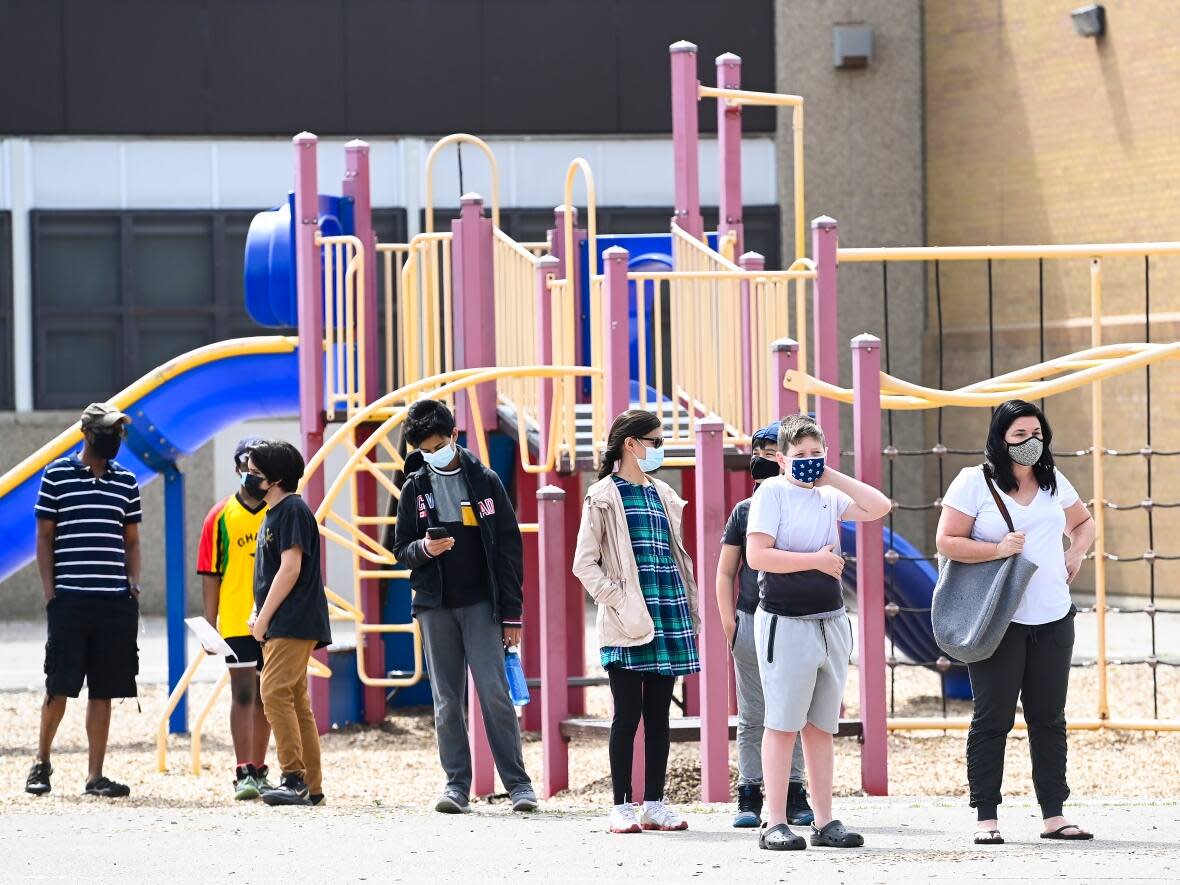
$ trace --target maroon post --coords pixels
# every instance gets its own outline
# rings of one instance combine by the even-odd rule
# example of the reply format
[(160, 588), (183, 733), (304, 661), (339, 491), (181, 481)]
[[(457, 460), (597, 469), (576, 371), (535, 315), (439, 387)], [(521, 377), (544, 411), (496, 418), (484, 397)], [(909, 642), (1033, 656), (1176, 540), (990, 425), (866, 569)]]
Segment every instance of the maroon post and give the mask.
[[(857, 525), (857, 570), (859, 677), (860, 707), (863, 731), (861, 755), (862, 788), (870, 795), (887, 795), (888, 789), (886, 699), (883, 530), (881, 520)], [(857, 479), (876, 488), (881, 488), (882, 470), (880, 339), (862, 333), (852, 340), (854, 407), (854, 445)]]
[[(495, 326), (494, 293), (493, 233), (491, 219), (484, 216), (482, 196), (470, 192), (461, 198), (460, 217), (452, 222), (452, 233), (454, 352), (455, 368), (482, 368), (495, 366), (495, 336), (491, 333)], [(460, 429), (472, 434), (475, 429), (470, 422), (469, 396), (477, 396), (484, 431), (494, 430), (498, 425), (496, 387), (495, 382), (485, 382), (472, 392), (460, 391), (456, 397), (456, 415)], [(467, 445), (474, 448), (473, 436), (468, 436)]]
[(630, 408), (630, 373), (628, 287), (627, 273), (628, 251), (618, 246), (612, 246), (603, 252), (604, 283), (603, 294), (604, 371), (605, 381), (607, 417), (608, 423), (620, 414)]
[[(295, 154), (296, 283), (299, 352), (298, 356), (300, 436), (305, 460), (310, 458), (322, 447), (324, 428), (323, 296), (320, 255), (314, 239), (318, 227), (317, 136), (304, 131), (293, 138)], [(322, 735), (330, 729), (329, 683), (325, 678), (309, 679), (309, 690), (318, 730)], [(324, 498), (324, 471), (317, 471), (308, 480), (302, 492), (305, 501), (314, 510)], [(315, 653), (317, 659), (326, 664), (326, 649)]]
[(724, 424), (719, 418), (712, 416), (696, 422), (697, 581), (699, 597), (698, 606), (702, 623), (699, 641), (701, 667), (700, 686), (702, 802), (724, 802), (729, 800), (729, 653), (716, 602), (714, 583), (720, 552), (719, 539), (723, 532), (727, 515), (725, 511)]
[(687, 41), (679, 41), (670, 45), (673, 148), (674, 156), (675, 220), (683, 230), (699, 239), (703, 237), (703, 222), (700, 210), (699, 181), (699, 120), (698, 116), (699, 84), (697, 73), (697, 45)]
[[(741, 152), (742, 128), (741, 105), (731, 105), (727, 100), (717, 99), (717, 120), (720, 193), (719, 208), (718, 237), (722, 237), (732, 231), (736, 234), (735, 255), (742, 255), (744, 239), (741, 181)], [(726, 53), (716, 57), (717, 87), (727, 89), (741, 89), (741, 57), (732, 53)]]
[[(743, 279), (740, 283), (740, 324), (742, 340), (742, 353), (749, 355), (753, 352), (753, 343), (754, 320), (752, 308), (751, 281)], [(742, 373), (743, 411), (748, 428), (752, 435), (758, 428), (755, 420), (754, 385), (751, 373), (747, 371)], [(765, 259), (761, 254), (751, 251), (740, 255), (739, 264), (743, 270), (756, 272), (765, 269)]]
[(555, 486), (544, 486), (536, 492), (539, 529), (538, 544), (540, 551), (540, 582), (541, 680), (540, 695), (543, 766), (543, 797), (548, 798), (568, 787), (568, 745), (561, 735), (561, 722), (569, 716), (569, 696), (565, 686), (568, 669), (566, 638), (567, 624), (567, 608), (565, 596), (568, 571), (565, 544), (564, 509), (565, 491)]
[[(813, 239), (812, 253), (817, 267), (817, 274), (813, 287), (813, 328), (815, 377), (839, 386), (839, 363), (837, 261), (838, 233), (836, 220), (826, 216), (820, 216), (812, 221)], [(841, 442), (839, 402), (819, 397), (815, 405), (816, 417), (828, 441), (828, 461), (835, 469), (839, 469)]]
[(798, 343), (789, 338), (781, 338), (772, 343), (770, 390), (772, 410), (778, 419), (799, 413), (799, 397), (795, 391), (784, 388), (783, 381), (787, 372), (798, 370)]
[[(358, 305), (358, 312), (363, 314), (365, 359), (357, 368), (358, 375), (364, 378), (366, 395), (369, 401), (377, 398), (379, 381), (378, 324), (375, 238), (372, 226), (369, 144), (355, 139), (345, 145), (346, 169), (341, 192), (354, 201), (355, 234), (364, 248), (364, 301)], [(363, 659), (365, 670), (370, 676), (381, 676), (385, 670), (384, 644), (380, 634), (361, 632), (356, 640), (364, 645)], [(361, 606), (366, 623), (381, 623), (380, 582), (370, 579), (361, 583)], [(383, 721), (386, 708), (385, 692), (381, 686), (363, 686), (364, 722), (373, 724)], [(376, 514), (377, 500), (376, 479), (365, 472), (356, 476), (359, 513)], [(361, 529), (376, 541), (378, 537), (377, 526), (366, 526)], [(370, 428), (358, 430), (358, 445), (372, 433)], [(375, 449), (369, 458), (376, 461)]]

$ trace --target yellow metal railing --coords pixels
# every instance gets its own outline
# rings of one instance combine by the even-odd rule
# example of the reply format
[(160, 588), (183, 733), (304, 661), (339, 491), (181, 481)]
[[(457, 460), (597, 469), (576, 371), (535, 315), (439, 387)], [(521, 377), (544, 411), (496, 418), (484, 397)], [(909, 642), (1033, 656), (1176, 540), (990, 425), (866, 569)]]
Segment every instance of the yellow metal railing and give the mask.
[(324, 237), (317, 232), (315, 243), (323, 249), (324, 337), (325, 365), (325, 408), (327, 420), (332, 421), (342, 405), (348, 415), (367, 401), (364, 372), (366, 342), (365, 313), (361, 308), (366, 298), (364, 263), (364, 248), (358, 237), (345, 235)]
[[(493, 262), (494, 271), (496, 359), (497, 366), (526, 366), (541, 363), (537, 324), (537, 267), (540, 259), (497, 227), (494, 231)], [(528, 379), (504, 378), (498, 388), (499, 397), (518, 410), (518, 421), (536, 421), (538, 414), (538, 387)]]
[(453, 340), (452, 234), (448, 233), (419, 233), (406, 247), (407, 257), (402, 268), (397, 302), (398, 306), (397, 324), (399, 370), (397, 381), (399, 387), (447, 372), (454, 365)]
[[(167, 772), (168, 728), (170, 716), (190, 687), (197, 672), (205, 661), (214, 656), (201, 652), (193, 658), (177, 685), (170, 694), (156, 727), (157, 771), (161, 773)], [(198, 713), (190, 731), (190, 773), (196, 775), (200, 773), (200, 761), (204, 726), (220, 695), (229, 681), (228, 667), (218, 679)], [(330, 678), (332, 674), (330, 668), (312, 657), (308, 664), (308, 676)]]
[[(405, 467), (394, 441), (410, 405), (421, 398), (452, 400), (456, 392), (490, 382), (501, 384), (519, 379), (550, 380), (554, 391), (549, 413), (555, 417), (547, 451), (540, 452), (540, 465), (528, 465), (527, 434), (519, 434), (522, 463), (533, 472), (553, 468), (559, 447), (569, 445), (557, 432), (559, 415), (569, 410), (564, 405), (561, 381), (567, 377), (594, 376), (594, 370), (573, 366), (517, 366), (452, 371), (432, 378), (418, 380), (382, 396), (353, 414), (309, 460), (302, 482), (304, 486), (324, 465), (333, 452), (343, 451), (347, 460), (332, 479), (315, 514), (324, 540), (351, 557), (352, 600), (330, 588), (326, 589), (333, 617), (353, 621), (358, 635), (356, 651), (358, 676), (366, 686), (407, 687), (420, 681), (424, 674), (422, 643), (416, 622), (391, 624), (367, 622), (362, 609), (362, 582), (368, 579), (406, 579), (410, 572), (399, 567), (394, 554), (380, 541), (369, 536), (365, 528), (376, 526), (387, 527), (396, 525), (395, 507), (388, 505), (400, 498), (400, 491), (392, 481), (392, 473)], [(374, 634), (403, 633), (412, 637), (415, 665), (412, 674), (397, 678), (369, 675), (364, 666), (364, 637)], [(372, 476), (387, 496), (376, 502), (375, 512), (360, 511), (357, 478), (363, 475)], [(477, 396), (468, 398), (476, 430), (469, 444), (487, 464), (490, 458)], [(357, 440), (359, 430), (380, 421), (362, 442)], [(348, 502), (346, 511), (339, 506), (343, 495)], [(535, 531), (535, 525), (521, 529)], [(375, 455), (388, 460), (373, 460)]]
[(377, 243), (376, 249), (379, 266), (382, 272), (380, 279), (382, 327), (384, 359), (382, 369), (383, 391), (393, 390), (398, 386), (401, 375), (399, 356), (403, 348), (401, 328), (401, 304), (399, 297), (404, 270), (410, 253), (410, 245), (398, 243)]
[[(700, 85), (698, 91), (699, 98), (713, 98), (735, 107), (750, 106), (766, 106), (791, 108), (793, 174), (792, 182), (794, 242), (794, 260), (791, 265), (807, 256), (807, 227), (805, 213), (804, 135), (804, 98), (796, 95), (723, 88)], [(798, 278), (794, 284), (795, 330), (794, 337), (798, 344), (799, 366), (808, 366), (808, 341), (806, 280)], [(724, 242), (720, 251), (725, 252)]]
[(441, 139), (432, 146), (425, 163), (425, 192), (424, 197), (425, 233), (434, 233), (434, 203), (433, 182), (434, 164), (439, 154), (450, 145), (470, 144), (479, 149), (487, 159), (490, 173), (492, 192), (490, 196), (493, 227), (500, 228), (499, 175), (498, 165), (493, 152), (486, 142), (475, 136), (464, 133), (455, 133)]

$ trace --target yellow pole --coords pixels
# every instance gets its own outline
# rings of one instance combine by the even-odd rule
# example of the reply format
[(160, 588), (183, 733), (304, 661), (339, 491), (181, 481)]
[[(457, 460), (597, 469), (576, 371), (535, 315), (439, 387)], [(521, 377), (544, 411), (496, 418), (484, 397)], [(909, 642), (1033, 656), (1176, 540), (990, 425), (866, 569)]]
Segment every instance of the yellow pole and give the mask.
[(167, 771), (167, 746), (168, 724), (169, 718), (190, 684), (198, 669), (208, 656), (201, 650), (193, 659), (170, 695), (165, 708), (158, 722), (157, 733), (157, 770), (162, 773)]
[(201, 709), (191, 731), (191, 759), (190, 770), (193, 775), (200, 774), (201, 739), (204, 723), (211, 712), (220, 694), (228, 683), (230, 677), (228, 667), (215, 685), (206, 702)]
[[(1096, 661), (1098, 680), (1098, 715), (1101, 721), (1109, 718), (1107, 686), (1106, 619), (1105, 516), (1103, 410), (1103, 386), (1100, 380), (1091, 385), (1092, 405), (1092, 454), (1094, 513), (1096, 540), (1094, 548), (1095, 580), (1095, 612), (1097, 616), (1097, 640)], [(1102, 343), (1102, 258), (1092, 258), (1091, 263), (1091, 347), (1100, 347)]]
[[(794, 259), (804, 258), (806, 254), (804, 171), (804, 133), (803, 106), (801, 102), (792, 108), (794, 171), (795, 252)], [(809, 354), (807, 328), (807, 287), (804, 280), (798, 278), (795, 282), (796, 339), (798, 344), (798, 365), (807, 372)], [(807, 397), (801, 393), (799, 397), (800, 412), (807, 412)]]

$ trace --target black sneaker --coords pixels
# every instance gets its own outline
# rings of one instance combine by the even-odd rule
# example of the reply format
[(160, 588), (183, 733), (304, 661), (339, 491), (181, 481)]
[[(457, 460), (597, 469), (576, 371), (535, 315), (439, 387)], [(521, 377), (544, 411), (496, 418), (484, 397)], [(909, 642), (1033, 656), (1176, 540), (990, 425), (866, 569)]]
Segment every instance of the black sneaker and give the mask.
[(293, 805), (304, 806), (311, 805), (308, 787), (298, 775), (284, 775), (279, 786), (261, 794), (262, 801), (269, 806), (289, 806)]
[(112, 781), (104, 776), (88, 782), (85, 787), (84, 794), (109, 798), (129, 797), (130, 791), (129, 786)]
[(310, 806), (319, 806), (325, 804), (325, 796), (323, 793), (313, 794), (309, 794), (308, 798)]
[(738, 786), (738, 811), (733, 821), (733, 828), (755, 828), (761, 825), (761, 813), (763, 806), (763, 794), (761, 784), (743, 784)]
[(53, 772), (51, 764), (47, 762), (37, 761), (32, 765), (26, 781), (25, 792), (35, 795), (43, 795), (51, 792), (51, 784), (50, 779)]
[(814, 813), (808, 801), (808, 794), (801, 782), (791, 781), (788, 786), (787, 809), (788, 822), (793, 825), (805, 826), (814, 823)]

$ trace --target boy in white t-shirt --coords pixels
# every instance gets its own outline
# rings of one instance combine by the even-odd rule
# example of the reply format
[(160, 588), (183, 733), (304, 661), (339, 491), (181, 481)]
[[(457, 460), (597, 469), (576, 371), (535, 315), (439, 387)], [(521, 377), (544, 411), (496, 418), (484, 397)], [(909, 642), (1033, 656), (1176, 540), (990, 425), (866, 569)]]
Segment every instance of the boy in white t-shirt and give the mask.
[(839, 520), (870, 521), (883, 518), (892, 508), (889, 499), (877, 490), (825, 466), (826, 444), (821, 427), (806, 414), (785, 418), (779, 427), (778, 456), (786, 474), (766, 481), (752, 503), (747, 528), (747, 559), (751, 567), (759, 570), (760, 600), (754, 622), (766, 711), (762, 750), (767, 816), (758, 846), (771, 850), (805, 849), (806, 841), (791, 831), (785, 817), (791, 756), (796, 734), (801, 735), (815, 817), (810, 838), (812, 846), (859, 847), (864, 839), (832, 818), (833, 737), (838, 730), (840, 709), (852, 647), (851, 625), (845, 611), (840, 580), (845, 561), (837, 550)]

